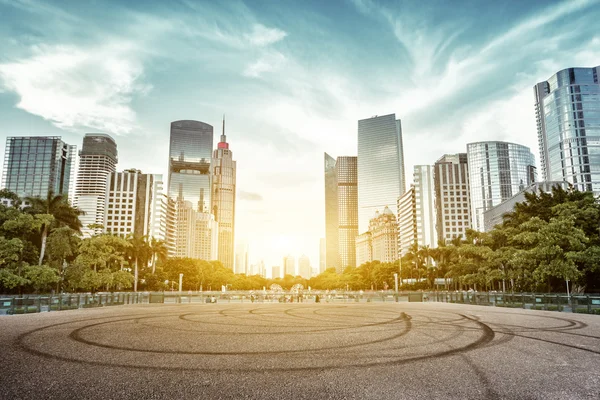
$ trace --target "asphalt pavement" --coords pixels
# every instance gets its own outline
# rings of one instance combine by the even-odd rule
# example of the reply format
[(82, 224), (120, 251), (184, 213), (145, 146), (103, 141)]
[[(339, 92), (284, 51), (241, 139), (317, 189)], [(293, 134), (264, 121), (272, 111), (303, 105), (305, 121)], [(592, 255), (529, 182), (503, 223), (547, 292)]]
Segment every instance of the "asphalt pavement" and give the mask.
[(600, 316), (439, 303), (217, 304), (168, 305), (154, 304), (111, 307), (0, 317), (0, 399), (395, 399), (600, 399)]

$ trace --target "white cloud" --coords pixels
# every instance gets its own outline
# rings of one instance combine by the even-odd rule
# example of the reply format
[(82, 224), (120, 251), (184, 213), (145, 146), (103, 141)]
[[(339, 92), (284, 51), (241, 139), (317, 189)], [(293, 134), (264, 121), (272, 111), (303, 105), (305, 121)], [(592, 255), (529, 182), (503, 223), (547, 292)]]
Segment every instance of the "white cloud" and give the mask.
[(280, 68), (286, 61), (286, 57), (282, 54), (277, 52), (273, 52), (264, 55), (254, 62), (250, 64), (244, 69), (243, 74), (245, 76), (255, 78), (260, 78), (264, 73), (274, 71)]
[(277, 42), (283, 39), (287, 36), (286, 32), (276, 28), (269, 28), (261, 24), (254, 24), (253, 27), (252, 32), (243, 36), (253, 45), (263, 47)]
[(134, 95), (146, 93), (151, 87), (138, 82), (143, 70), (141, 63), (132, 56), (133, 50), (132, 46), (125, 44), (106, 44), (99, 47), (83, 49), (71, 46), (40, 46), (35, 48), (31, 57), (0, 65), (0, 85), (5, 89), (16, 93), (20, 98), (17, 107), (52, 122), (56, 126), (65, 130), (76, 131), (83, 129), (93, 129), (116, 134), (130, 133), (136, 126), (136, 115), (130, 104)]

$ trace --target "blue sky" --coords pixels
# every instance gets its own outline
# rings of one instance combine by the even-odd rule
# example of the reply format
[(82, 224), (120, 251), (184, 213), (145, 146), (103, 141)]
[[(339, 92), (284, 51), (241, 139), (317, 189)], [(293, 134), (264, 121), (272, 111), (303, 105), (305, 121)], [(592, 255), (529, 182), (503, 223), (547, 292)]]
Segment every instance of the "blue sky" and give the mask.
[(284, 254), (307, 254), (317, 267), (319, 238), (324, 236), (323, 151), (335, 156), (356, 154), (357, 119), (394, 112), (403, 122), (407, 183), (412, 181), (412, 165), (433, 163), (443, 154), (465, 151), (467, 142), (483, 140), (506, 140), (528, 145), (538, 157), (532, 86), (566, 67), (600, 65), (599, 0), (490, 2), (484, 1), (253, 1), (93, 2), (18, 0), (0, 0), (0, 135), (61, 135), (66, 142), (79, 145), (86, 132), (105, 132), (115, 136), (119, 150), (119, 169), (136, 167), (147, 173), (166, 173), (170, 121), (181, 119), (196, 119), (213, 125), (218, 133), (222, 114), (226, 114), (228, 138), (238, 164), (237, 241), (249, 241), (252, 260), (264, 258), (268, 266), (279, 265)]

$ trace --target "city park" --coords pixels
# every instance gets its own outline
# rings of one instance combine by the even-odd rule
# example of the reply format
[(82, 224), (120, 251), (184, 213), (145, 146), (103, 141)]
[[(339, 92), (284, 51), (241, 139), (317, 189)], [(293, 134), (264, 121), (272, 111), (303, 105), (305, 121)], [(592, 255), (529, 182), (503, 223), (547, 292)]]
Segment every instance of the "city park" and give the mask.
[(511, 292), (580, 293), (600, 293), (600, 202), (590, 193), (554, 188), (551, 193), (526, 194), (526, 202), (517, 204), (515, 210), (504, 217), (504, 222), (490, 232), (469, 231), (465, 239), (458, 238), (449, 243), (440, 243), (437, 248), (422, 247), (414, 243), (402, 258), (393, 263), (370, 262), (357, 267), (346, 267), (341, 274), (332, 267), (309, 279), (290, 275), (273, 279), (234, 273), (216, 261), (168, 257), (165, 242), (141, 237), (101, 234), (81, 239), (80, 211), (72, 207), (64, 197), (50, 193), (47, 198), (21, 198), (5, 190), (1, 191), (0, 198), (10, 199), (10, 205), (0, 205), (0, 292), (6, 294), (50, 293), (55, 292), (169, 291), (180, 289), (179, 280), (182, 275), (181, 289), (185, 291), (262, 290), (275, 284), (287, 291), (296, 285), (317, 290), (377, 291), (393, 288), (395, 280), (399, 278), (401, 290), (461, 290)]

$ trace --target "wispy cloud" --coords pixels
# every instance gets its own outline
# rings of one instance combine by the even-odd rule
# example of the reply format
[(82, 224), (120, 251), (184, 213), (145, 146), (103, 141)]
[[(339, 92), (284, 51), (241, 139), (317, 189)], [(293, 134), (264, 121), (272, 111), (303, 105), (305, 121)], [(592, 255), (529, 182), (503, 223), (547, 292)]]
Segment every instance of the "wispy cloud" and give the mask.
[(0, 86), (17, 94), (20, 99), (16, 106), (21, 109), (44, 118), (60, 128), (72, 131), (83, 129), (93, 129), (116, 134), (125, 134), (131, 132), (136, 126), (136, 114), (130, 105), (134, 96), (146, 93), (152, 86), (140, 82), (143, 71), (143, 65), (131, 55), (133, 50), (130, 45), (120, 43), (85, 49), (72, 46), (39, 46), (34, 48), (31, 57), (7, 63), (0, 64)]
[(265, 73), (274, 71), (278, 69), (285, 63), (286, 59), (284, 55), (278, 52), (271, 52), (265, 54), (255, 61), (247, 65), (242, 74), (247, 77), (255, 78), (259, 78)]
[(243, 35), (251, 44), (258, 46), (266, 46), (277, 42), (283, 39), (287, 36), (287, 33), (279, 29), (275, 28), (269, 28), (261, 24), (254, 24), (253, 28), (251, 33)]
[(244, 191), (240, 190), (238, 193), (238, 197), (240, 200), (253, 201), (261, 201), (264, 199), (261, 195), (257, 193)]

